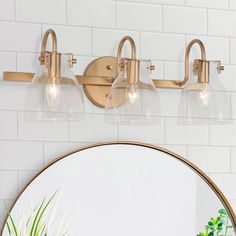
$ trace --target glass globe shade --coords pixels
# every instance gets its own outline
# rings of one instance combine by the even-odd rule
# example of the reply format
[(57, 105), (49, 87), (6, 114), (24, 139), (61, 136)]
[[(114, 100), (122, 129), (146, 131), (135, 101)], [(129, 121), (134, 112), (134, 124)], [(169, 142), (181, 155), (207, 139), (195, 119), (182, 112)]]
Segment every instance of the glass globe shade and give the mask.
[(81, 89), (71, 69), (70, 63), (72, 55), (70, 54), (61, 54), (61, 64), (59, 76), (51, 77), (49, 72), (50, 70), (50, 65), (49, 60), (50, 52), (46, 56), (46, 60), (45, 65), (43, 65), (40, 73), (35, 75), (30, 85), (25, 106), (25, 119), (36, 120), (79, 120), (83, 119), (84, 103)]
[(109, 94), (107, 98), (105, 109), (105, 121), (109, 123), (127, 124), (140, 125), (151, 125), (160, 122), (160, 103), (157, 91), (150, 76), (149, 61), (140, 61), (139, 74), (139, 81), (136, 83), (129, 83), (127, 75), (127, 64), (124, 60), (124, 66), (123, 70), (119, 73), (112, 86)]
[(209, 67), (210, 74), (209, 83), (198, 83), (197, 78), (192, 71), (191, 80), (182, 93), (179, 108), (179, 119), (180, 123), (189, 124), (212, 124), (225, 123), (229, 122), (230, 118), (230, 94), (226, 90), (220, 78), (219, 73), (219, 63), (211, 60)]

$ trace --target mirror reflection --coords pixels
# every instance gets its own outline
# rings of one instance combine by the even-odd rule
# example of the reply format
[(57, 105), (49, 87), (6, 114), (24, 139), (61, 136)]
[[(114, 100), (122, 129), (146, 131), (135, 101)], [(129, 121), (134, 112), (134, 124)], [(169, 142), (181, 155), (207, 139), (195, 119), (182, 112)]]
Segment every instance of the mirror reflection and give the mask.
[(19, 197), (9, 215), (2, 236), (61, 236), (65, 235), (72, 236), (76, 235), (91, 236), (128, 236), (132, 235), (139, 236), (147, 235), (152, 236), (162, 235), (189, 236), (235, 236), (233, 227), (234, 223), (230, 220), (227, 210), (215, 193), (202, 178), (189, 167), (171, 155), (162, 151), (147, 147), (129, 144), (114, 144), (95, 147), (76, 152), (54, 163), (33, 180)]

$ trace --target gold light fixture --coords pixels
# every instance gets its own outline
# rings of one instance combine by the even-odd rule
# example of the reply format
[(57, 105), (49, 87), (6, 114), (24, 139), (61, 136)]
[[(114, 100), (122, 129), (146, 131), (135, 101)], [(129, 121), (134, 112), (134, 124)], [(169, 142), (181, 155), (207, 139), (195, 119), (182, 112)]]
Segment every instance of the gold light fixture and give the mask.
[[(127, 36), (121, 40), (118, 48), (117, 57), (117, 77), (112, 85), (107, 98), (105, 109), (105, 117), (107, 122), (117, 123), (124, 124), (152, 124), (158, 122), (158, 115), (160, 115), (160, 105), (158, 95), (153, 82), (151, 79), (149, 74), (154, 67), (152, 66), (150, 61), (140, 60), (136, 59), (136, 47), (134, 42), (132, 38)], [(131, 48), (131, 58), (123, 58), (121, 57), (123, 46), (126, 41), (130, 42)]]
[[(230, 99), (228, 94), (223, 92), (225, 89), (223, 85), (220, 80), (219, 75), (224, 68), (224, 66), (222, 66), (220, 61), (206, 61), (206, 51), (203, 43), (200, 40), (196, 39), (190, 42), (186, 50), (185, 59), (185, 80), (187, 83), (182, 93), (181, 97), (181, 101), (179, 107), (179, 114), (180, 120), (184, 123), (190, 124), (213, 123), (225, 122), (230, 119), (230, 107), (228, 106), (230, 103)], [(191, 72), (189, 72), (189, 68), (190, 62), (189, 58), (191, 49), (194, 44), (196, 44), (200, 47), (201, 53), (201, 59), (195, 59), (193, 63)]]
[[(142, 124), (155, 123), (160, 115), (160, 107), (157, 92), (155, 88), (160, 88), (183, 89), (179, 112), (181, 117), (187, 117), (193, 123), (199, 119), (213, 119), (218, 122), (228, 118), (229, 112), (224, 104), (227, 100), (225, 93), (221, 93), (222, 89), (222, 85), (217, 77), (224, 68), (219, 61), (207, 61), (205, 48), (203, 44), (200, 40), (196, 39), (190, 42), (186, 50), (185, 57), (185, 76), (182, 81), (176, 80), (166, 80), (150, 79), (150, 73), (154, 68), (149, 60), (140, 60), (136, 58), (136, 48), (134, 40), (128, 36), (121, 39), (118, 49), (117, 57), (107, 56), (101, 57), (91, 62), (87, 67), (83, 75), (77, 75), (76, 79), (72, 79), (70, 71), (72, 65), (76, 62), (73, 58), (72, 54), (63, 54), (57, 53), (57, 45), (55, 31), (49, 30), (45, 33), (42, 45), (42, 49), (40, 59), (43, 71), (40, 75), (34, 77), (32, 85), (36, 84), (40, 84), (40, 89), (33, 88), (36, 94), (41, 94), (41, 99), (28, 99), (29, 102), (36, 102), (29, 106), (32, 111), (39, 110), (44, 117), (66, 118), (69, 113), (69, 118), (74, 113), (79, 115), (83, 110), (83, 101), (80, 89), (79, 84), (83, 85), (84, 92), (91, 102), (97, 106), (105, 109), (106, 116), (106, 120), (110, 122)], [(34, 75), (33, 73), (10, 72), (4, 72), (4, 80), (31, 81)], [(201, 59), (195, 59), (190, 70), (190, 52), (193, 45), (199, 44), (201, 51)], [(122, 50), (125, 42), (129, 42), (131, 46), (131, 58), (122, 58)], [(46, 42), (50, 33), (52, 37), (52, 52), (46, 51)], [(64, 76), (62, 70), (66, 72)]]
[[(40, 74), (35, 74), (29, 87), (29, 90), (26, 102), (25, 113), (27, 119), (46, 120), (73, 119), (81, 119), (84, 111), (84, 106), (82, 94), (79, 84), (71, 70), (72, 67), (76, 62), (72, 54), (62, 54), (57, 52), (57, 38), (55, 33), (52, 29), (48, 29), (44, 35), (39, 60), (42, 68)], [(52, 46), (52, 51), (47, 51), (46, 47), (49, 35), (51, 36)]]

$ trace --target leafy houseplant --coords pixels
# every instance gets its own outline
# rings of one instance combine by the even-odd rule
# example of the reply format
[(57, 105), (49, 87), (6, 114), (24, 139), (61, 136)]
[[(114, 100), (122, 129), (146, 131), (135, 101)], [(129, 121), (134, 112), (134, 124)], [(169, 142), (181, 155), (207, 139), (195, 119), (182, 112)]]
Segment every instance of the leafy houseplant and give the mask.
[(228, 214), (226, 210), (225, 209), (221, 209), (218, 211), (219, 215), (215, 218), (210, 218), (207, 225), (206, 224), (206, 228), (205, 232), (202, 232), (197, 235), (198, 236), (229, 236), (229, 229), (233, 227), (230, 224), (230, 222)]
[(36, 208), (23, 213), (20, 218), (19, 222), (16, 222), (8, 211), (8, 219), (6, 223), (8, 235), (11, 236), (47, 236), (51, 235), (58, 236), (64, 236), (67, 232), (68, 220), (65, 220), (65, 217), (61, 215), (57, 212), (56, 207), (57, 203), (56, 198), (58, 191), (53, 194), (49, 200), (46, 200), (46, 197), (40, 202)]

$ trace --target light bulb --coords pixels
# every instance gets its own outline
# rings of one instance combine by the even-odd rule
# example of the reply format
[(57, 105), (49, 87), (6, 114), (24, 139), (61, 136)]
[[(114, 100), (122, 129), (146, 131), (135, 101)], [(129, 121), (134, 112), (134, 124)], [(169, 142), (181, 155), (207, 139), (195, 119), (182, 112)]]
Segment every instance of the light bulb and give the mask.
[(127, 93), (127, 95), (128, 101), (132, 104), (136, 103), (135, 102), (138, 98), (138, 93), (137, 89), (135, 85), (131, 84), (128, 88)]
[(53, 80), (47, 85), (46, 90), (46, 96), (49, 108), (50, 108), (50, 110), (54, 111), (56, 110), (59, 103), (60, 97), (60, 85), (55, 82), (55, 80)]
[(207, 86), (205, 85), (200, 92), (200, 98), (204, 106), (207, 106), (209, 103), (209, 92)]

